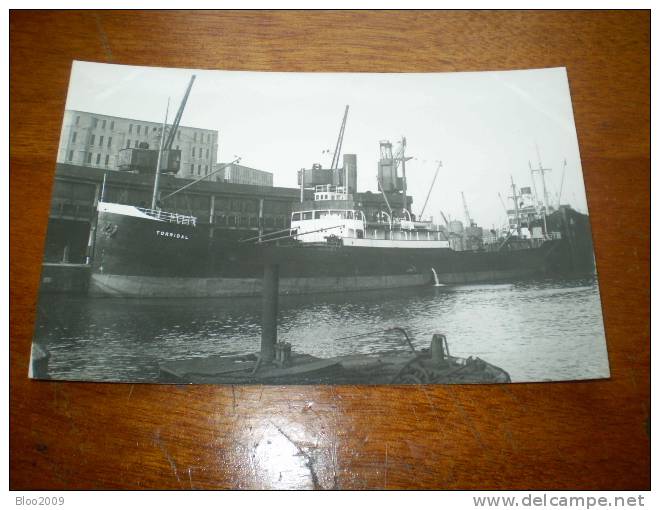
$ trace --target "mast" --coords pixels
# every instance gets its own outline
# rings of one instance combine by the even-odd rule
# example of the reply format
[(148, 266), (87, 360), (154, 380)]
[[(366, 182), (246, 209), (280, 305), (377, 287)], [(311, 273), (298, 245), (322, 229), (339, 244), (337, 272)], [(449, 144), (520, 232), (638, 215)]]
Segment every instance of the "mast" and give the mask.
[(518, 202), (518, 198), (515, 184), (511, 175), (511, 186), (513, 195), (509, 198), (512, 198), (514, 202), (516, 219), (516, 229), (519, 237), (521, 232), (520, 221), (519, 209)]
[(565, 171), (567, 166), (567, 161), (565, 157), (563, 163), (563, 164), (561, 181), (557, 199), (557, 208), (558, 210), (561, 204), (561, 197), (563, 189), (565, 175)]
[(540, 174), (542, 184), (543, 198), (543, 203), (545, 212), (547, 213), (549, 204), (545, 178), (545, 173), (552, 170), (549, 168), (544, 168), (541, 161), (539, 149), (537, 144), (536, 148), (539, 168), (533, 169), (530, 161), (530, 170), (532, 174), (536, 173)]
[(169, 109), (170, 98), (168, 98), (165, 116), (162, 126), (161, 131), (160, 143), (157, 160), (154, 182), (154, 185), (152, 198), (151, 209), (156, 209), (157, 200), (158, 196), (158, 189), (160, 173), (161, 161), (164, 144), (165, 136), (165, 129), (166, 127)]
[(304, 178), (305, 168), (301, 169), (301, 176), (300, 195), (300, 203), (303, 203), (304, 199)]
[(403, 189), (403, 209), (407, 211), (407, 184), (405, 163), (406, 161), (405, 153), (406, 143), (406, 138), (402, 136), (401, 147), (401, 161), (402, 167)]
[(531, 161), (528, 161), (528, 165), (530, 173), (530, 177), (532, 184), (534, 193), (533, 196), (535, 210), (538, 206), (538, 197), (535, 179), (534, 176), (534, 171), (532, 168)]

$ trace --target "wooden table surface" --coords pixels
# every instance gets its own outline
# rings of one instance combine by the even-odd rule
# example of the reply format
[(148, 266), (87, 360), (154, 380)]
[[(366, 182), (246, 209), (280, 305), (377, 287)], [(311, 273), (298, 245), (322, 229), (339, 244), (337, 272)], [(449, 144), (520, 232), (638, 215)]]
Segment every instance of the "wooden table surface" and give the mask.
[[(650, 489), (650, 15), (646, 12), (272, 12), (13, 12), (11, 16), (10, 227), (10, 488), (425, 488)], [(171, 386), (28, 381), (27, 369), (56, 154), (72, 59), (128, 64), (239, 70), (312, 71), (467, 71), (567, 66), (569, 76), (594, 237), (612, 375), (610, 380), (570, 383), (551, 383), (464, 387)]]

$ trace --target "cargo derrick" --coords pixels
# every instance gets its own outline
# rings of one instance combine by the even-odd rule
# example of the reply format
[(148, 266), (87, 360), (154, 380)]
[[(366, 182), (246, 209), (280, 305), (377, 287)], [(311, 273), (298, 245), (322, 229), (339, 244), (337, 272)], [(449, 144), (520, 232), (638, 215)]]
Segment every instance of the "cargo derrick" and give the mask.
[[(148, 143), (142, 141), (137, 148), (127, 148), (119, 150), (119, 170), (124, 171), (143, 173), (155, 173), (156, 168), (160, 167), (160, 173), (173, 174), (179, 173), (181, 159), (181, 150), (172, 150), (172, 145), (176, 135), (191, 89), (196, 77), (194, 74), (187, 87), (172, 125), (168, 128), (165, 122), (159, 133), (161, 148), (150, 149)], [(167, 137), (163, 143), (164, 136)]]

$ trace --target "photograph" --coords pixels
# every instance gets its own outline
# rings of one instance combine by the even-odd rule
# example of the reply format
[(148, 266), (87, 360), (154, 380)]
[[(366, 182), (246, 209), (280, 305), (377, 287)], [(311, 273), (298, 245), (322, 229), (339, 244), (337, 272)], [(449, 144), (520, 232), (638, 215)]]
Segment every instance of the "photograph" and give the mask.
[(214, 384), (475, 384), (608, 379), (610, 372), (587, 200), (566, 68), (444, 73), (399, 73), (253, 72), (129, 66), (76, 61), (72, 65), (60, 135), (42, 267), (29, 373), (33, 379), (135, 383)]

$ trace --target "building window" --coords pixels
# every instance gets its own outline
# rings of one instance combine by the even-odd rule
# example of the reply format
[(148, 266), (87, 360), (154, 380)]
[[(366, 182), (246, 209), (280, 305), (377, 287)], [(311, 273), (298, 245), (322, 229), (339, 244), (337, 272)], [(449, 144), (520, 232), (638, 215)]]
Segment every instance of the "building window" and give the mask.
[(96, 165), (99, 165), (100, 163), (101, 155), (102, 154), (98, 153), (96, 159)]
[(110, 148), (112, 143), (112, 137), (108, 137), (107, 147)]
[(106, 127), (106, 121), (104, 118), (102, 121), (102, 129), (105, 129)]
[(73, 152), (71, 149), (68, 154), (68, 161), (72, 161), (73, 159)]
[(205, 165), (205, 174), (208, 174), (208, 165)]
[(157, 128), (155, 126), (152, 128), (152, 132), (156, 132)]
[(197, 132), (194, 132), (193, 141), (196, 142), (197, 140)]
[(75, 124), (76, 126), (79, 125), (80, 118), (79, 114), (78, 116), (76, 116)]
[(208, 160), (209, 156), (209, 150), (207, 147), (206, 152), (206, 157)]
[(72, 137), (72, 143), (75, 143), (77, 138), (77, 132), (74, 131)]
[(95, 140), (95, 136), (96, 135), (92, 134), (90, 136), (90, 145), (94, 145)]
[(111, 121), (110, 125), (110, 129), (113, 130), (114, 130), (114, 121)]
[(133, 126), (132, 124), (129, 124), (129, 134), (132, 134)]
[(96, 117), (92, 118), (92, 126), (93, 128), (97, 128), (98, 126), (98, 118), (94, 118)]
[(196, 149), (194, 146), (192, 149), (192, 157), (194, 158), (196, 154)]
[(137, 134), (139, 135), (141, 131), (141, 126), (139, 125), (137, 125)]
[(134, 142), (134, 147), (137, 148), (138, 148), (139, 142), (137, 139)]
[(99, 146), (102, 146), (103, 145), (104, 137), (105, 136), (100, 136), (99, 141)]
[(201, 175), (201, 165), (202, 164), (198, 165), (198, 175)]
[(190, 173), (193, 174), (194, 174), (194, 164), (191, 164), (190, 167)]
[(129, 138), (127, 141), (126, 148), (130, 148), (131, 141)]
[(87, 154), (87, 163), (90, 164), (92, 159), (92, 153), (90, 152), (88, 153)]
[(105, 158), (105, 166), (107, 167), (109, 164), (109, 155), (106, 155)]

